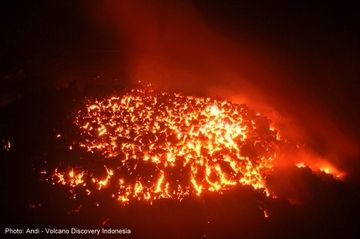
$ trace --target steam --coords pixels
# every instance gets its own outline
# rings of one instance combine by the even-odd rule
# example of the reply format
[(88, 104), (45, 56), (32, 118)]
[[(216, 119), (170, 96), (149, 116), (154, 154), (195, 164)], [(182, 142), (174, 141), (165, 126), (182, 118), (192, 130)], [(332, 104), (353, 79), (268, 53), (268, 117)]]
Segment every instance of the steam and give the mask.
[[(110, 25), (118, 32), (119, 39), (125, 39), (129, 63), (128, 74), (131, 81), (151, 82), (154, 86), (162, 89), (179, 91), (195, 95), (207, 95), (225, 98), (237, 103), (244, 103), (263, 113), (273, 121), (275, 125), (285, 137), (292, 141), (306, 145), (306, 153), (298, 154), (299, 161), (305, 161), (309, 164), (317, 165), (319, 161), (326, 161), (341, 168), (347, 168), (347, 159), (357, 157), (358, 153), (358, 143), (344, 132), (344, 127), (340, 127), (337, 121), (317, 98), (309, 96), (306, 89), (295, 82), (293, 73), (284, 66), (275, 63), (266, 47), (239, 40), (234, 41), (221, 35), (204, 20), (194, 6), (185, 1), (116, 1), (108, 0), (95, 8), (104, 16), (101, 20)], [(282, 161), (295, 161), (292, 151)]]

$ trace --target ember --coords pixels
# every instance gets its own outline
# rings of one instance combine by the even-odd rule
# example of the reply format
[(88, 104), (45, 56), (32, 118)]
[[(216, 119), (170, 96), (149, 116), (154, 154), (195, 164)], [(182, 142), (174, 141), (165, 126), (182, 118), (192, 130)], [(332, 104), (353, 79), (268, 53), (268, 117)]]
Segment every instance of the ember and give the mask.
[(70, 187), (71, 192), (75, 188), (81, 188), (88, 195), (94, 192), (99, 192), (108, 187), (112, 197), (125, 204), (135, 199), (150, 202), (162, 198), (181, 200), (188, 195), (201, 195), (205, 192), (222, 192), (240, 185), (249, 185), (270, 195), (265, 183), (265, 178), (271, 169), (280, 140), (278, 133), (271, 125), (267, 118), (243, 105), (234, 104), (225, 100), (187, 96), (181, 94), (164, 92), (156, 92), (148, 85), (147, 87), (131, 89), (123, 95), (89, 101), (84, 108), (78, 111), (74, 123), (79, 128), (80, 140), (71, 147), (80, 147), (92, 154), (99, 154), (101, 159), (93, 162), (104, 171), (102, 176), (97, 176), (93, 169), (80, 165), (76, 169), (69, 168), (62, 171), (57, 168), (52, 175), (52, 183)]

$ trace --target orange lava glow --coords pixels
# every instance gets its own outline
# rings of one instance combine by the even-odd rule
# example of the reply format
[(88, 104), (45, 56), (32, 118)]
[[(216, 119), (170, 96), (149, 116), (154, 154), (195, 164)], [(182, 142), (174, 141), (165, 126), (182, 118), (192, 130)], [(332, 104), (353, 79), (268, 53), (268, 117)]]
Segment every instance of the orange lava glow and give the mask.
[(347, 173), (339, 169), (330, 163), (326, 161), (314, 161), (312, 162), (307, 162), (309, 163), (301, 162), (296, 164), (297, 167), (300, 168), (310, 168), (313, 172), (318, 173), (324, 173), (330, 175), (339, 180), (343, 180), (345, 178), (346, 174)]
[(276, 151), (280, 141), (278, 132), (270, 125), (270, 121), (259, 113), (249, 109), (244, 105), (234, 104), (226, 100), (186, 96), (176, 93), (156, 92), (148, 85), (147, 87), (131, 89), (121, 96), (116, 96), (88, 101), (77, 113), (74, 123), (79, 128), (80, 140), (68, 148), (77, 147), (100, 157), (98, 170), (102, 168), (103, 172), (99, 177), (92, 169), (81, 166), (62, 170), (56, 169), (52, 176), (52, 183), (68, 186), (70, 190), (81, 189), (88, 195), (105, 190), (110, 191), (111, 197), (124, 204), (134, 200), (150, 202), (163, 198), (181, 200), (186, 196), (199, 196), (206, 192), (223, 192), (239, 185), (248, 185), (269, 195), (265, 182), (266, 175), (271, 171), (273, 162), (276, 158)]

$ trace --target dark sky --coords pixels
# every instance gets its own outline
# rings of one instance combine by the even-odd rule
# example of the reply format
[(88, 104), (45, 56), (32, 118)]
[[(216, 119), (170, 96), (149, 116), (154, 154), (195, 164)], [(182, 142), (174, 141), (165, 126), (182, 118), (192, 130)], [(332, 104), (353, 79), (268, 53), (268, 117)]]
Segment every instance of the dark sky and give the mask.
[[(53, 165), (63, 156), (67, 156), (62, 147), (54, 139), (55, 130), (63, 130), (69, 134), (73, 111), (86, 97), (98, 96), (121, 89), (132, 81), (132, 73), (129, 69), (133, 46), (125, 33), (121, 32), (112, 24), (107, 24), (106, 11), (98, 10), (96, 1), (15, 1), (1, 2), (0, 99), (0, 140), (4, 139), (13, 141), (14, 148), (8, 152), (0, 148), (2, 195), (1, 231), (6, 226), (96, 226), (102, 221), (110, 219), (108, 227), (128, 226), (133, 229), (137, 238), (174, 238), (219, 238), (358, 238), (360, 227), (357, 218), (359, 211), (359, 157), (340, 152), (338, 158), (345, 161), (342, 166), (351, 173), (349, 181), (340, 182), (324, 175), (316, 175), (307, 169), (293, 169), (286, 173), (280, 173), (271, 179), (283, 199), (266, 199), (246, 187), (218, 196), (212, 196), (199, 200), (186, 200), (182, 203), (163, 201), (148, 207), (140, 203), (124, 208), (111, 204), (105, 204), (98, 209), (86, 202), (84, 207), (79, 214), (68, 213), (79, 204), (68, 199), (64, 191), (40, 182), (32, 169), (46, 159)], [(360, 97), (360, 41), (358, 11), (354, 3), (344, 1), (340, 3), (323, 3), (279, 1), (275, 3), (255, 3), (251, 1), (217, 1), (195, 0), (190, 3), (197, 16), (219, 36), (228, 40), (235, 46), (240, 43), (263, 54), (266, 61), (277, 67), (276, 72), (285, 72), (280, 80), (254, 80), (254, 85), (268, 97), (276, 110), (294, 117), (306, 116), (306, 104), (313, 102), (315, 106), (309, 113), (321, 108), (326, 113), (316, 119), (300, 119), (310, 133), (310, 143), (319, 151), (329, 152), (333, 144), (322, 143), (327, 134), (318, 135), (316, 129), (324, 117), (329, 117), (331, 121), (329, 132), (340, 130), (355, 148), (359, 149), (360, 133)], [(292, 204), (286, 199), (290, 195), (297, 195), (303, 203), (299, 205)], [(265, 219), (260, 208), (267, 208), (271, 216)], [(28, 208), (33, 203), (41, 203), (40, 208)], [(160, 10), (164, 1), (155, 1)], [(222, 81), (212, 82), (208, 85), (217, 85)], [(271, 68), (258, 71), (272, 72)], [(297, 94), (286, 89), (296, 89)], [(143, 1), (151, 5), (152, 1)]]
[[(352, 117), (356, 117), (355, 107), (346, 106), (359, 102), (358, 94), (359, 60), (359, 23), (355, 5), (350, 2), (338, 3), (295, 3), (284, 1), (273, 3), (258, 3), (234, 1), (208, 1), (194, 0), (193, 4), (200, 16), (216, 32), (234, 41), (246, 42), (262, 51), (293, 74), (293, 78), (287, 80), (308, 89), (310, 95), (318, 94), (321, 101), (332, 104), (333, 95), (343, 101), (342, 108), (346, 107)], [(114, 29), (93, 19), (92, 12), (95, 4), (82, 1), (39, 1), (35, 4), (24, 1), (9, 1), (2, 8), (1, 73), (2, 79), (22, 68), (26, 77), (24, 88), (47, 86), (57, 87), (76, 78), (92, 78), (97, 74), (106, 74), (126, 78), (126, 68), (118, 69), (125, 64), (128, 45), (115, 36)], [(123, 64), (111, 64), (115, 59)]]

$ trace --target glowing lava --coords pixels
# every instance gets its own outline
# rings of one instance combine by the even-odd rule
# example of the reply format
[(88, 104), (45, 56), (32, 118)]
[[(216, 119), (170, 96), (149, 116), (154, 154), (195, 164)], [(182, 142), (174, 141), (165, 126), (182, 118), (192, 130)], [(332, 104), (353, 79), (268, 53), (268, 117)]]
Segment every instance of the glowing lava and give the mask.
[(347, 173), (339, 169), (330, 163), (324, 160), (317, 161), (313, 160), (313, 161), (305, 163), (306, 162), (301, 162), (296, 164), (297, 167), (300, 168), (308, 168), (312, 171), (316, 173), (320, 173), (319, 172), (327, 174), (332, 176), (339, 180), (343, 180), (345, 178), (346, 174)]
[[(122, 95), (87, 102), (84, 108), (78, 111), (74, 123), (79, 128), (79, 139), (70, 149), (77, 147), (83, 148), (92, 155), (98, 156), (98, 160), (93, 159), (87, 168), (83, 165), (73, 168), (56, 169), (52, 176), (53, 183), (84, 191), (88, 195), (104, 191), (122, 203), (138, 200), (150, 202), (162, 198), (182, 200), (187, 195), (199, 196), (206, 192), (222, 192), (240, 185), (248, 185), (269, 195), (265, 180), (275, 158), (277, 147), (280, 142), (277, 131), (270, 125), (270, 121), (259, 113), (250, 110), (244, 105), (234, 104), (225, 100), (187, 96), (175, 93), (156, 92), (149, 87), (131, 89)], [(98, 173), (100, 167), (104, 172)]]

